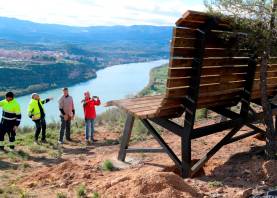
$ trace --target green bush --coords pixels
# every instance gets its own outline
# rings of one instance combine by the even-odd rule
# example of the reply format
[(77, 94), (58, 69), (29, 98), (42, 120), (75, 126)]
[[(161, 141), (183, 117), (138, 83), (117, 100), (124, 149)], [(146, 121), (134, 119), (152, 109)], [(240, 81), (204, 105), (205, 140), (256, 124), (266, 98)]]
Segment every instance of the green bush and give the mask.
[(77, 190), (77, 197), (80, 198), (85, 198), (87, 196), (86, 187), (84, 185), (80, 185)]
[(111, 171), (115, 168), (114, 167), (113, 163), (109, 160), (105, 160), (102, 165), (102, 170), (107, 171)]
[(98, 192), (94, 192), (92, 196), (92, 198), (100, 198), (100, 196)]
[(58, 192), (56, 196), (56, 198), (67, 198), (67, 195), (61, 192)]
[(222, 187), (223, 185), (224, 184), (220, 181), (210, 181), (209, 183), (208, 181), (208, 186), (211, 187)]

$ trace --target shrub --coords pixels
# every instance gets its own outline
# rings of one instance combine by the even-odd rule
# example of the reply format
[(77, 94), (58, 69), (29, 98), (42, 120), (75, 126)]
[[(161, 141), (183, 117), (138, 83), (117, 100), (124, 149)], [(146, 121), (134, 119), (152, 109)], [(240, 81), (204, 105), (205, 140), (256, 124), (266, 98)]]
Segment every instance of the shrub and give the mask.
[(86, 196), (87, 191), (86, 193), (86, 188), (83, 184), (79, 186), (77, 190), (77, 197), (80, 198), (85, 198)]
[(208, 186), (211, 187), (222, 187), (223, 185), (224, 184), (220, 181), (210, 181), (209, 183), (208, 181)]
[(56, 196), (56, 198), (67, 198), (67, 195), (61, 192), (58, 192)]
[(109, 160), (105, 160), (102, 165), (102, 170), (107, 171), (111, 171), (115, 168), (114, 167), (113, 163)]
[(100, 198), (100, 196), (98, 192), (94, 192), (92, 196), (92, 198)]

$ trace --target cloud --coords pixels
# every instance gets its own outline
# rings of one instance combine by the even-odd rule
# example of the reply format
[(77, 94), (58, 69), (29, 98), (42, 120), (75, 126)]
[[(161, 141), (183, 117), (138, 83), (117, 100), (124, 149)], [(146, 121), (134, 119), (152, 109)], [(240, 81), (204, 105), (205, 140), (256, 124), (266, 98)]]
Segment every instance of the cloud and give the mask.
[(193, 1), (187, 0), (46, 0), (0, 0), (0, 15), (2, 16), (13, 17), (43, 23), (50, 23), (80, 26), (109, 25), (133, 25), (137, 24), (156, 25), (172, 25), (181, 14), (189, 9), (194, 10), (203, 10), (204, 8), (202, 0), (197, 0)]

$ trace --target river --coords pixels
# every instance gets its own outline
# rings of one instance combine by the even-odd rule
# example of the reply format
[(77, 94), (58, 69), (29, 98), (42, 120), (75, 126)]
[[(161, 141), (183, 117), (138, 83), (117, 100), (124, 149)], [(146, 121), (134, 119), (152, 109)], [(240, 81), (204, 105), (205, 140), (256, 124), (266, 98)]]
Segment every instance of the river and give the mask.
[[(168, 63), (168, 59), (148, 62), (116, 65), (111, 67), (106, 68), (97, 72), (97, 78), (90, 80), (86, 82), (80, 83), (69, 87), (69, 91), (74, 100), (76, 112), (77, 117), (83, 117), (83, 111), (81, 103), (83, 96), (84, 91), (90, 91), (92, 95), (95, 95), (100, 97), (102, 104), (110, 100), (121, 99), (129, 95), (135, 95), (147, 85), (149, 80), (149, 73), (152, 68), (159, 66), (163, 64)], [(59, 119), (58, 100), (62, 93), (61, 89), (54, 89), (40, 93), (41, 98), (43, 99), (49, 96), (54, 98), (54, 100), (49, 102), (50, 103), (45, 104), (46, 118), (47, 122), (53, 121)], [(17, 101), (21, 104), (22, 117), (22, 121), (21, 126), (31, 126), (33, 125), (32, 121), (28, 118), (27, 113), (27, 107), (30, 100), (30, 95), (17, 97)], [(97, 107), (97, 113), (105, 112), (106, 108), (102, 106)]]

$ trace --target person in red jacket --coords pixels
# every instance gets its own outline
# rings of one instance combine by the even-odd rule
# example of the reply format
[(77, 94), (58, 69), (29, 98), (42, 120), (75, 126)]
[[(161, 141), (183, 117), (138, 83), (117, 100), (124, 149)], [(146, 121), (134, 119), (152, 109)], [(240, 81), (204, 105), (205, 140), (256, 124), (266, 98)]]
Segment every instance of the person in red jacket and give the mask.
[(85, 117), (85, 138), (87, 143), (91, 143), (89, 142), (89, 137), (92, 144), (94, 141), (95, 143), (94, 134), (94, 121), (96, 117), (96, 115), (95, 106), (99, 106), (101, 103), (99, 99), (100, 98), (96, 96), (90, 97), (90, 93), (89, 92), (85, 92), (84, 95), (85, 95), (85, 99), (81, 102), (83, 102), (84, 113)]

